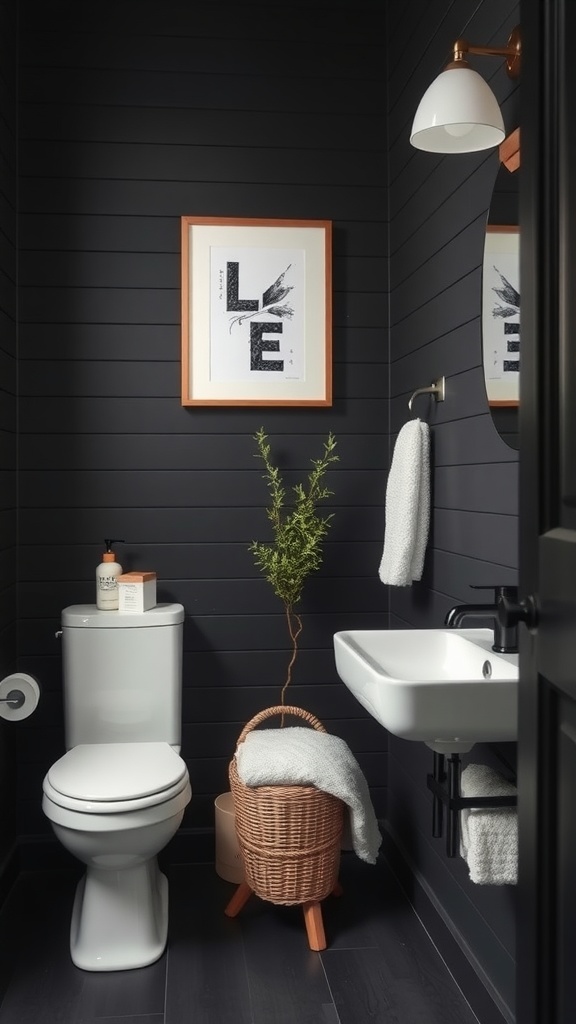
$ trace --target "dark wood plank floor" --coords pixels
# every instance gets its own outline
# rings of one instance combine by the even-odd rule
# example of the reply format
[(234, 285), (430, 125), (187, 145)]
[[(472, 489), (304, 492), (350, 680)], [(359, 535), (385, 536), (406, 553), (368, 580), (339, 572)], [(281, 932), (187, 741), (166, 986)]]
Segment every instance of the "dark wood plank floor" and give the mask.
[(341, 873), (344, 894), (324, 901), (323, 910), (329, 949), (319, 954), (308, 949), (301, 908), (276, 907), (253, 897), (234, 921), (222, 912), (235, 887), (219, 878), (211, 865), (181, 865), (169, 867), (171, 913), (168, 950), (156, 964), (140, 970), (99, 974), (77, 970), (69, 958), (68, 933), (76, 876), (69, 871), (29, 872), (20, 875), (0, 914), (2, 969), (8, 987), (0, 1008), (0, 1024), (270, 1024), (478, 1024), (476, 1019), (384, 862), (372, 867), (345, 853)]

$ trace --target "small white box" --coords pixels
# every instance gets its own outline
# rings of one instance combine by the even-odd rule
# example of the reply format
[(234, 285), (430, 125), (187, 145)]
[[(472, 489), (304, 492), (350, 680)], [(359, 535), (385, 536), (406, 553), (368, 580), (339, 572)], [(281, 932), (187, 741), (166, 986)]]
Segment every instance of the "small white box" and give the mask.
[(156, 606), (156, 581), (157, 577), (155, 572), (140, 572), (136, 571), (123, 574), (117, 577), (119, 600), (118, 612), (144, 612)]

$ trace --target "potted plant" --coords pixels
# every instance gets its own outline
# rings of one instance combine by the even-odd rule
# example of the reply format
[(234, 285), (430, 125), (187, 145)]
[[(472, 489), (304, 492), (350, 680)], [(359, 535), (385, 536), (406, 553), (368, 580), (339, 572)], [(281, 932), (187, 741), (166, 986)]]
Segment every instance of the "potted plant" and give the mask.
[(324, 480), (328, 468), (340, 458), (335, 454), (336, 440), (331, 431), (324, 443), (324, 453), (317, 459), (311, 459), (313, 469), (308, 474), (306, 486), (299, 482), (293, 488), (293, 501), (286, 505), (286, 491), (280, 471), (272, 462), (270, 445), (264, 429), (260, 428), (254, 437), (258, 447), (257, 457), (264, 461), (265, 477), (271, 499), (266, 513), (272, 525), (273, 542), (253, 541), (250, 545), (256, 564), (283, 603), (291, 645), (291, 652), (280, 700), (281, 705), (285, 705), (285, 695), (292, 678), (292, 672), (298, 653), (298, 641), (303, 627), (301, 617), (297, 610), (305, 583), (309, 575), (318, 570), (322, 562), (322, 543), (327, 533), (333, 514), (322, 516), (317, 513), (317, 505), (333, 494), (326, 486)]

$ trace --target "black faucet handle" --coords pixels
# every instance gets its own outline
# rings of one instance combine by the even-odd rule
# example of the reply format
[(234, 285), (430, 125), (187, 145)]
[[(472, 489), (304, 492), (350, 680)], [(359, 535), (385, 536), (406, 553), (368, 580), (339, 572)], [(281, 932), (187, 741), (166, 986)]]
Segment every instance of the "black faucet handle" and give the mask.
[(533, 632), (536, 628), (538, 624), (538, 611), (535, 600), (531, 595), (526, 599), (519, 601), (515, 595), (503, 595), (498, 603), (498, 621), (503, 628), (516, 628), (519, 622), (524, 622), (529, 630)]

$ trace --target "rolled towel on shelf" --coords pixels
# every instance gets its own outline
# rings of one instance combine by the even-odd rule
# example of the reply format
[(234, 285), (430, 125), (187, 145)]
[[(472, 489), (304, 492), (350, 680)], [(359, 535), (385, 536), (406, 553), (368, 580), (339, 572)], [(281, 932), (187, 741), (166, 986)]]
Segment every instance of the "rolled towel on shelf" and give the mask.
[[(477, 884), (494, 885), (517, 884), (518, 844), (517, 811), (515, 807), (484, 808), (467, 808), (461, 811), (460, 828), (460, 853), (468, 864), (471, 881)], [(469, 764), (461, 773), (461, 794), (464, 798), (514, 796), (517, 792), (516, 787), (505, 779), (501, 774), (488, 766), (479, 764)]]
[(408, 586), (421, 579), (429, 529), (430, 505), (430, 479), (429, 426), (418, 418), (404, 424), (397, 437), (386, 489), (384, 546), (379, 572), (380, 579), (385, 585)]
[(375, 863), (382, 840), (365, 777), (347, 744), (340, 737), (303, 727), (278, 728), (250, 731), (235, 753), (239, 778), (247, 786), (309, 785), (338, 798), (347, 805), (349, 812), (348, 821), (352, 846), (358, 857), (370, 863)]

